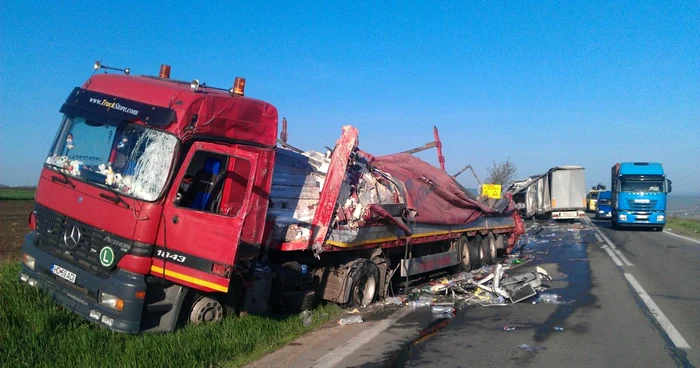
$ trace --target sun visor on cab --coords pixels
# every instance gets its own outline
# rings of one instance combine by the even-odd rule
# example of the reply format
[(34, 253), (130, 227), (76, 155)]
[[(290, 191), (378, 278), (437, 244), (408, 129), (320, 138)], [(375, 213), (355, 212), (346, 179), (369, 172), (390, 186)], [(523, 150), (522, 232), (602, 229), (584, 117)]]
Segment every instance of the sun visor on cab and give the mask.
[(102, 93), (91, 91), (76, 87), (62, 106), (59, 112), (72, 116), (81, 116), (97, 122), (110, 123), (119, 123), (125, 121), (134, 121), (139, 120), (150, 126), (163, 127), (167, 126), (176, 120), (176, 115), (174, 110), (167, 108), (155, 106), (127, 99), (117, 97)]

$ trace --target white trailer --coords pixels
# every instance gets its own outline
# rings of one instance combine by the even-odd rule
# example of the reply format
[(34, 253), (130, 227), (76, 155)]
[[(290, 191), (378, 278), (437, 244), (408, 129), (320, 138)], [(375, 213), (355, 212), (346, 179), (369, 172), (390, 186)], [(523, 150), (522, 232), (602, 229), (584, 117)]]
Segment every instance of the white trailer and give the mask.
[(584, 173), (584, 168), (580, 166), (559, 166), (549, 170), (548, 175), (550, 184), (552, 216), (553, 219), (574, 219), (585, 215), (586, 201), (586, 189)]

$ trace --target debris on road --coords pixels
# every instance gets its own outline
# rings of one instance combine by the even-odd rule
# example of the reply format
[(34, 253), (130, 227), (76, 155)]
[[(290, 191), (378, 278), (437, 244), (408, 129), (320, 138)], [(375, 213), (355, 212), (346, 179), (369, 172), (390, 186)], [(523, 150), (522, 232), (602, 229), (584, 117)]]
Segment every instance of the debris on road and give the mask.
[(502, 329), (505, 331), (512, 331), (516, 329), (515, 327), (505, 326), (504, 325)]
[(529, 352), (535, 352), (543, 350), (546, 350), (546, 347), (536, 346), (531, 346), (527, 344), (520, 344), (518, 347), (522, 350)]
[(312, 313), (308, 310), (304, 310), (299, 316), (301, 321), (304, 326), (308, 326), (311, 325), (312, 321)]
[(556, 331), (564, 331), (564, 328), (559, 326), (555, 326), (554, 329)]
[(341, 326), (363, 323), (364, 321), (360, 315), (355, 315), (348, 317), (339, 319), (338, 324)]

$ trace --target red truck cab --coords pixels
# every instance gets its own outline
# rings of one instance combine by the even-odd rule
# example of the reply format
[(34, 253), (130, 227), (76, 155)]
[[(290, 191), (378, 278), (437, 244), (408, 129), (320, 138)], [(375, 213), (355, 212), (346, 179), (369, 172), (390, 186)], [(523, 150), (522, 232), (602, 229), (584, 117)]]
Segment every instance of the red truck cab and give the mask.
[[(261, 246), (273, 170), (278, 120), (277, 109), (269, 103), (243, 96), (244, 80), (237, 78), (235, 86), (229, 90), (212, 88), (198, 82), (186, 82), (170, 79), (168, 66), (158, 77), (112, 74), (95, 74), (80, 87), (73, 90), (61, 108), (63, 120), (44, 164), (38, 184), (32, 229), (22, 246), (23, 260), (20, 280), (47, 289), (58, 303), (88, 319), (117, 331), (130, 332), (173, 330), (181, 313), (188, 312), (191, 320), (216, 320), (234, 307), (239, 297), (236, 287), (248, 282)], [(212, 305), (205, 295), (213, 292), (231, 303)], [(179, 310), (184, 298), (199, 307), (186, 311)]]

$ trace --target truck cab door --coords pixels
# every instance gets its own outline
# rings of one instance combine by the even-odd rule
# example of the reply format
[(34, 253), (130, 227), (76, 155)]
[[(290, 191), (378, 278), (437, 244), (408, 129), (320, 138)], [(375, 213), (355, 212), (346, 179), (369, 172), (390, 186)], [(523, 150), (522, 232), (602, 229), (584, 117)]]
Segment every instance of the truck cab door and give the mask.
[(192, 146), (175, 177), (164, 206), (163, 216), (154, 254), (151, 273), (186, 286), (209, 292), (213, 291), (227, 292), (233, 272), (242, 226), (247, 214), (255, 175), (257, 154), (220, 144), (199, 142)]

